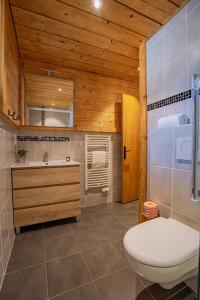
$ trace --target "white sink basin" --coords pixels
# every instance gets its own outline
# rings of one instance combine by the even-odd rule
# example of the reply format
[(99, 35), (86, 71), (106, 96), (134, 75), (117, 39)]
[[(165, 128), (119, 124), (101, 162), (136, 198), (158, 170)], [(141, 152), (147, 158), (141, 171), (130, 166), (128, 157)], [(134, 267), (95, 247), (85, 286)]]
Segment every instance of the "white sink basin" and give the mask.
[(21, 168), (40, 167), (57, 166), (72, 166), (79, 165), (81, 164), (77, 162), (72, 160), (68, 161), (64, 160), (49, 160), (48, 162), (38, 161), (28, 161), (24, 163), (16, 163), (12, 165), (12, 168)]
[(64, 160), (51, 160), (47, 162), (40, 161), (28, 162), (27, 164), (30, 166), (36, 166), (40, 165), (40, 166), (55, 165), (64, 165), (72, 163), (70, 162), (72, 161), (68, 162), (67, 162)]

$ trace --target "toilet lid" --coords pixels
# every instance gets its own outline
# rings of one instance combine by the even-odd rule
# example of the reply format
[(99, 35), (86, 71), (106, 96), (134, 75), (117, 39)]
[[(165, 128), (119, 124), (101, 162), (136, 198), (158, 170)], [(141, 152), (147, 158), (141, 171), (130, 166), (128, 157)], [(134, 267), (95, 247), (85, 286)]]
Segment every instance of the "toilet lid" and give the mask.
[(199, 246), (199, 232), (171, 218), (168, 219), (160, 217), (138, 225), (128, 230), (124, 237), (124, 246), (129, 255), (133, 257), (136, 260), (142, 263), (150, 266), (161, 267), (168, 267), (177, 265), (182, 263), (194, 256), (198, 254)]

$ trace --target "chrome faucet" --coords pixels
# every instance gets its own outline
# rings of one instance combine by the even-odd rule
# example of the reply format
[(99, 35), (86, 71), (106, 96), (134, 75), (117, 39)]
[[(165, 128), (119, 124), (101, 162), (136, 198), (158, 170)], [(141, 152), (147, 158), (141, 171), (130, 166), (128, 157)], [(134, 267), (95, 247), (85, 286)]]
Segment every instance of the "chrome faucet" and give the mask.
[(43, 162), (48, 162), (48, 152), (45, 152), (43, 159)]

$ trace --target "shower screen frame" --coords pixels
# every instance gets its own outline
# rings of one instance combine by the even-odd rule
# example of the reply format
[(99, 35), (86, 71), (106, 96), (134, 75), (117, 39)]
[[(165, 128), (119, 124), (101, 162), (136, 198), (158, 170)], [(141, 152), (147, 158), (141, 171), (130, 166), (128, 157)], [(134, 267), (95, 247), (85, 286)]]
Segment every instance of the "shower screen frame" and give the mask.
[(195, 202), (200, 201), (200, 188), (197, 184), (199, 170), (199, 141), (200, 127), (199, 129), (200, 123), (200, 115), (199, 117), (200, 110), (200, 76), (199, 74), (196, 74), (192, 75), (192, 91), (193, 111), (193, 129), (192, 150), (192, 195), (191, 199)]

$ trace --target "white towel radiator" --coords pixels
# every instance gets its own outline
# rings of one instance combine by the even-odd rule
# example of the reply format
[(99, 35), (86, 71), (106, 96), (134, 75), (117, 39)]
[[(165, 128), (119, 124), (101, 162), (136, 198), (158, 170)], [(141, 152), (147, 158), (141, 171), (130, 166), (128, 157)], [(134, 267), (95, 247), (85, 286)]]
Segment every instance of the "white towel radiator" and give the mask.
[[(111, 166), (111, 137), (108, 135), (85, 135), (85, 190), (87, 190), (91, 188), (102, 188), (102, 191), (109, 191), (110, 189)], [(92, 168), (92, 152), (95, 151), (100, 151), (98, 150), (104, 151), (106, 152), (105, 167), (97, 169), (96, 168)]]

